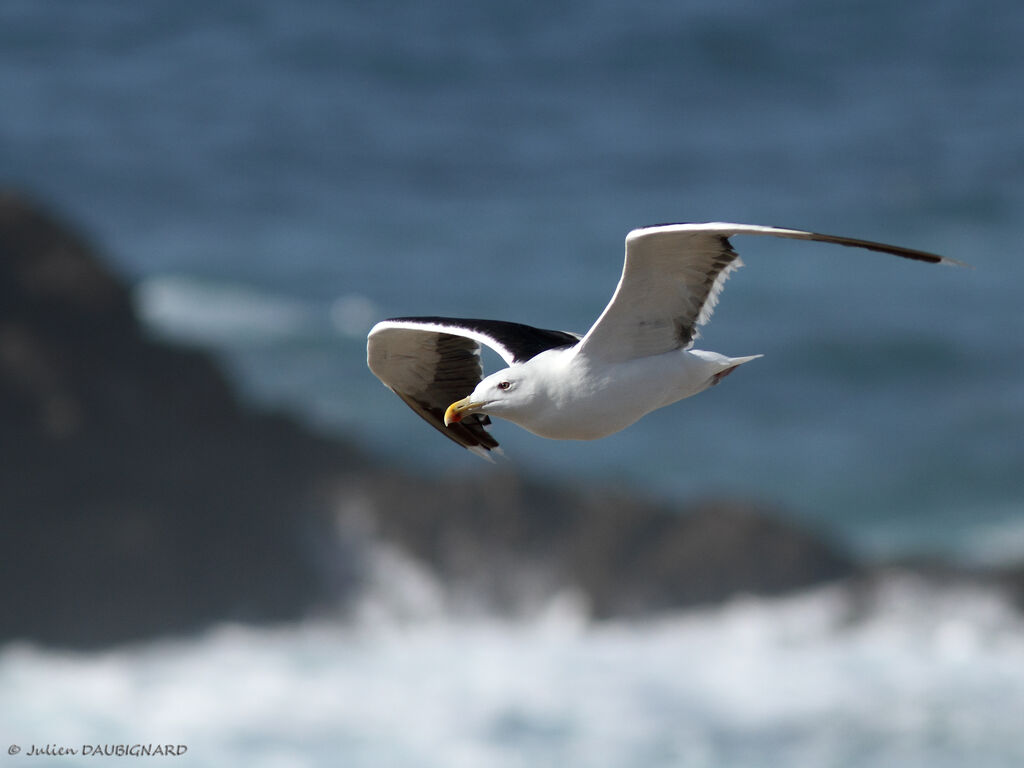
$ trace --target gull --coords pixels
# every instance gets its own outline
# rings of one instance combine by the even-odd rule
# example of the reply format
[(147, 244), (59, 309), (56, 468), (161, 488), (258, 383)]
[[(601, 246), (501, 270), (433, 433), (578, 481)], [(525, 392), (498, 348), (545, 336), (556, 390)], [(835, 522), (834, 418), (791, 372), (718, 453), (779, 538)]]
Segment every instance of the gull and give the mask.
[[(927, 263), (960, 264), (954, 260), (928, 252), (870, 241), (778, 227), (715, 222), (660, 225), (636, 229), (626, 235), (624, 269), (610, 302), (585, 334), (548, 330), (510, 321), (437, 317), (396, 317), (378, 322), (367, 335), (368, 368), (424, 420), (451, 440), (486, 459), (500, 446), (488, 429), (491, 415), (508, 420), (541, 437), (562, 440), (595, 440), (622, 430), (649, 413), (706, 390), (758, 355), (735, 357), (693, 348), (701, 327), (709, 321), (727, 277), (743, 264), (728, 238), (738, 235), (758, 235), (822, 242), (880, 252)], [(484, 377), (481, 358), (481, 344), (495, 350), (508, 367)]]

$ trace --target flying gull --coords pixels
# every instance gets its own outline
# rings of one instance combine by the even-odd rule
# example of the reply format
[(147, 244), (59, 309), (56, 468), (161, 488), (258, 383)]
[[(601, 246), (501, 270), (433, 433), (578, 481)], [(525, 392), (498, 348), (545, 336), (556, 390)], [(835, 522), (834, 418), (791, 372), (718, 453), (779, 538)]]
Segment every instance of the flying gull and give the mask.
[[(590, 440), (605, 437), (632, 424), (646, 414), (712, 387), (741, 365), (762, 355), (734, 357), (692, 348), (700, 329), (710, 318), (727, 277), (743, 264), (728, 240), (733, 235), (763, 235), (824, 242), (882, 252), (917, 261), (952, 264), (960, 263), (932, 253), (869, 241), (777, 227), (723, 223), (695, 223), (654, 226), (631, 231), (627, 236), (623, 273), (610, 302), (586, 334), (547, 330), (507, 321), (434, 317), (400, 317), (377, 322), (368, 335), (367, 357), (370, 370), (431, 426), (463, 447), (487, 459), (499, 445), (487, 428), (491, 416), (502, 417), (544, 438)], [(508, 367), (484, 378), (481, 360), (481, 344), (496, 350)]]

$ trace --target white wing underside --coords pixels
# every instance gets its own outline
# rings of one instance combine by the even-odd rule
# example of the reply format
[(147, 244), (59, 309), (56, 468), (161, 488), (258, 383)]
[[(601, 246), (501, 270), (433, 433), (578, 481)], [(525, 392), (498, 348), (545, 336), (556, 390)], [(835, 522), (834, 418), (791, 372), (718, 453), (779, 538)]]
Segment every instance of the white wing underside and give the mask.
[(610, 302), (579, 345), (579, 353), (607, 362), (617, 362), (664, 353), (676, 349), (689, 347), (698, 336), (700, 327), (710, 319), (726, 280), (742, 263), (727, 239), (734, 235), (763, 235), (831, 243), (888, 253), (906, 258), (936, 263), (957, 263), (934, 254), (875, 242), (775, 227), (714, 222), (699, 224), (676, 224), (633, 230), (626, 238), (625, 262), (621, 278)]

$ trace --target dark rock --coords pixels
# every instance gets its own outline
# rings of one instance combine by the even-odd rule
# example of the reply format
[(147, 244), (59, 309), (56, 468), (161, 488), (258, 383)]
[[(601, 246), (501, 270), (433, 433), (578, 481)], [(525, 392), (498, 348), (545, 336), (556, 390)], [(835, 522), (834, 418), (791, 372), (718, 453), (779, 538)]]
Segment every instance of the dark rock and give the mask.
[(577, 561), (582, 583), (588, 586), (588, 592), (602, 598), (594, 603), (598, 615), (625, 615), (718, 602), (735, 594), (775, 595), (855, 575), (858, 569), (850, 557), (822, 537), (783, 521), (764, 507), (738, 500), (708, 500), (683, 511), (669, 512), (663, 509), (638, 510), (641, 524), (633, 526), (612, 507), (605, 508), (598, 522), (606, 527), (605, 535), (580, 551)]
[(994, 570), (992, 577), (993, 581), (1006, 592), (1017, 608), (1024, 612), (1024, 562), (1010, 565), (1006, 565)]
[(526, 608), (562, 589), (581, 591), (595, 617), (630, 616), (715, 602), (739, 593), (773, 595), (857, 574), (857, 565), (827, 540), (784, 522), (754, 504), (712, 500), (681, 510), (601, 489), (587, 494), (525, 480), (511, 473), (491, 472), (445, 483), (413, 482), (367, 476), (363, 499), (372, 501), (380, 536), (394, 542), (439, 573), (446, 582), (509, 610)]
[(338, 466), (351, 465), (354, 455), (341, 444), (312, 437), (281, 417), (247, 411), (239, 405), (218, 369), (201, 353), (153, 342), (144, 336), (135, 317), (126, 287), (106, 271), (81, 236), (13, 194), (0, 196), (0, 516), (4, 534), (0, 541), (0, 572), (5, 589), (0, 614), (0, 639), (22, 637), (62, 644), (87, 645), (194, 628), (219, 619), (276, 620), (298, 617), (326, 593), (310, 545), (325, 535), (328, 506), (317, 494), (316, 479)]

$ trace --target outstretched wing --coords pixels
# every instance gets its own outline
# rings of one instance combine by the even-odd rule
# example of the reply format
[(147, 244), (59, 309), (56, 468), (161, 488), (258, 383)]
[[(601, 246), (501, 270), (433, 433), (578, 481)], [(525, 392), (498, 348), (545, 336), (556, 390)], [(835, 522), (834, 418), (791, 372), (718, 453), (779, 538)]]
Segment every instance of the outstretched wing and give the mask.
[(721, 223), (663, 225), (634, 230), (627, 235), (624, 270), (611, 301), (581, 342), (580, 351), (596, 359), (614, 362), (654, 355), (689, 346), (699, 334), (699, 327), (709, 320), (725, 282), (731, 272), (743, 265), (727, 238), (739, 234), (764, 235), (823, 242), (866, 249), (931, 263), (959, 263), (932, 253), (869, 241), (777, 227)]
[(575, 344), (580, 339), (577, 335), (559, 331), (549, 331), (511, 322), (435, 317), (385, 319), (371, 329), (367, 343), (367, 359), (370, 370), (414, 411), (437, 430), (460, 445), (486, 458), (491, 450), (498, 449), (498, 443), (486, 428), (491, 422), (485, 414), (468, 414), (461, 422), (445, 427), (442, 416), (448, 405), (469, 395), (482, 378), (481, 343), (493, 349), (510, 365), (527, 360), (545, 350)]

